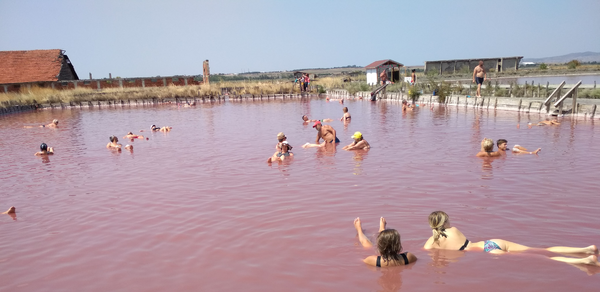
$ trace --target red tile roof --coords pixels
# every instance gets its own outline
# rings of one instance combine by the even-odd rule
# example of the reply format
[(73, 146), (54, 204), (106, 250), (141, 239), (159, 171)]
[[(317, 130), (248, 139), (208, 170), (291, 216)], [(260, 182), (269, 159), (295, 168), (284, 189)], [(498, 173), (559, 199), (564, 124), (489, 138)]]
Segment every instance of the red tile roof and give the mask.
[(390, 59), (385, 59), (387, 60), (382, 60), (376, 61), (370, 64), (365, 67), (367, 69), (376, 69), (376, 68), (389, 62), (389, 64), (394, 64), (400, 66), (398, 67), (402, 67), (403, 65), (403, 64), (396, 62)]
[(0, 84), (37, 82), (46, 81), (58, 81), (58, 76), (60, 72), (63, 61), (62, 55), (62, 50), (58, 49), (50, 50), (13, 51), (0, 51)]

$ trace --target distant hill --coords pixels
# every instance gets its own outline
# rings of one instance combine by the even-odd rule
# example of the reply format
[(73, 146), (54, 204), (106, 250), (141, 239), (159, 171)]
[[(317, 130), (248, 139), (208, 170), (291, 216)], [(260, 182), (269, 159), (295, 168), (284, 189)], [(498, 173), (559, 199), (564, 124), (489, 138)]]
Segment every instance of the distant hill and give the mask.
[(548, 63), (546, 64), (559, 63), (566, 63), (572, 60), (577, 60), (583, 63), (588, 62), (600, 62), (600, 53), (594, 52), (584, 52), (580, 53), (573, 53), (565, 55), (559, 56), (540, 58), (523, 58), (521, 62)]

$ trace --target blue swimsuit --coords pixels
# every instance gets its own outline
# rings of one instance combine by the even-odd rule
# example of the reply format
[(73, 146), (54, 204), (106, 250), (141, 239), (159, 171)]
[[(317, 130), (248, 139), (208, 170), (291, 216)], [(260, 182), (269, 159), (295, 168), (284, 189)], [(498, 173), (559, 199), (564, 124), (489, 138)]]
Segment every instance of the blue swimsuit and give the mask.
[(484, 251), (486, 252), (490, 252), (497, 249), (498, 250), (502, 250), (502, 248), (500, 248), (498, 244), (493, 241), (489, 240), (486, 240), (484, 243)]

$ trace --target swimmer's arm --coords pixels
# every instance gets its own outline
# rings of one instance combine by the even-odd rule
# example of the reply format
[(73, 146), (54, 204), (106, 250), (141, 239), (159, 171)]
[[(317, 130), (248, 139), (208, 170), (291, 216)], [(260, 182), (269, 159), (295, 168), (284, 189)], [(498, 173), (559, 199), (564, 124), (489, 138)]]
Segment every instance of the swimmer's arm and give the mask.
[(477, 69), (476, 67), (473, 71), (472, 82), (475, 82), (476, 71)]
[(372, 266), (376, 266), (376, 262), (377, 256), (370, 256), (366, 258), (362, 261), (365, 263)]
[(424, 249), (428, 250), (433, 248), (433, 236), (429, 238), (426, 242), (423, 247)]
[(54, 154), (53, 147), (48, 147), (47, 153), (51, 155), (52, 154)]
[(321, 132), (320, 130), (317, 134), (316, 140), (315, 144), (319, 144), (319, 140), (321, 139)]
[(324, 119), (321, 121), (326, 122), (331, 122), (334, 120), (332, 119)]

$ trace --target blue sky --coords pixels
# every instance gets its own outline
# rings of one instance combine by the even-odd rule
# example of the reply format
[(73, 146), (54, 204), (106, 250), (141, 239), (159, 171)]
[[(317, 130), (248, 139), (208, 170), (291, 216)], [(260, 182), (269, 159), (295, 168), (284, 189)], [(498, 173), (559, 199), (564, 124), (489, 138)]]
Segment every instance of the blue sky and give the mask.
[(421, 65), (428, 60), (512, 56), (543, 57), (588, 51), (600, 52), (600, 38), (597, 33), (600, 28), (600, 0), (579, 0), (563, 1), (541, 0), (461, 1), (457, 0), (367, 1), (260, 0), (256, 1), (230, 0), (199, 1), (185, 0), (158, 1), (152, 0), (127, 1), (97, 0), (0, 0), (0, 50), (64, 49), (81, 78), (87, 78), (90, 71), (96, 79), (111, 76), (134, 77), (202, 74), (202, 60), (210, 59), (211, 73), (238, 73), (246, 71), (271, 71), (356, 65), (363, 66), (380, 59), (392, 59), (407, 65)]

